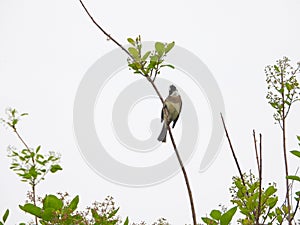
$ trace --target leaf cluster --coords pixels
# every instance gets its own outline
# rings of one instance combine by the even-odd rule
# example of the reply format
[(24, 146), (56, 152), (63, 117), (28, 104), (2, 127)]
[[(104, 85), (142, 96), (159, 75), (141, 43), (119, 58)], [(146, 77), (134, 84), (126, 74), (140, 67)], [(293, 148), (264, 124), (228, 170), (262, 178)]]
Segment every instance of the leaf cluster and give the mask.
[(175, 42), (166, 43), (158, 42), (155, 43), (155, 49), (152, 51), (148, 51), (142, 54), (142, 45), (141, 38), (139, 35), (135, 40), (131, 38), (126, 39), (131, 45), (128, 49), (128, 51), (131, 55), (133, 57), (128, 59), (128, 64), (129, 68), (133, 70), (134, 73), (149, 77), (155, 80), (156, 76), (160, 73), (161, 68), (165, 67), (176, 68), (170, 64), (164, 64), (165, 57), (175, 45)]
[(233, 217), (237, 210), (237, 206), (236, 206), (224, 212), (220, 211), (221, 210), (216, 210), (216, 209), (211, 211), (210, 215), (209, 216), (211, 217), (203, 217), (201, 218), (204, 223), (208, 225), (226, 225), (230, 224), (231, 221)]
[(282, 120), (286, 118), (288, 114), (292, 104), (300, 99), (300, 87), (296, 77), (296, 73), (298, 73), (300, 69), (300, 65), (298, 64), (295, 70), (290, 64), (290, 59), (286, 57), (282, 57), (284, 58), (277, 61), (275, 65), (270, 65), (265, 68), (266, 79), (268, 91), (266, 98), (267, 98), (268, 102), (275, 110), (273, 116), (276, 122), (278, 122), (281, 126)]
[(245, 174), (244, 175), (245, 186), (240, 177), (233, 177), (233, 182), (230, 191), (232, 195), (232, 199), (231, 202), (237, 205), (240, 211), (245, 217), (238, 220), (239, 223), (246, 225), (256, 224), (256, 220), (258, 217), (259, 224), (273, 224), (274, 221), (277, 221), (281, 225), (287, 218), (289, 211), (287, 206), (283, 205), (280, 207), (276, 206), (278, 201), (278, 197), (276, 194), (277, 191), (276, 184), (271, 184), (269, 183), (267, 188), (260, 189), (259, 180), (251, 172), (249, 176)]
[[(44, 199), (41, 207), (35, 206), (34, 204), (28, 203), (22, 206), (18, 206), (25, 212), (35, 216), (40, 219), (39, 222), (43, 225), (71, 225), (75, 224), (82, 225), (114, 225), (121, 224), (121, 220), (116, 215), (119, 209), (114, 208), (114, 202), (112, 197), (108, 196), (103, 203), (94, 203), (93, 207), (89, 207), (87, 212), (81, 212), (77, 211), (79, 200), (79, 196), (74, 197), (70, 202), (65, 201), (65, 199), (55, 195), (46, 195)], [(123, 225), (128, 225), (129, 221), (127, 217)], [(90, 219), (88, 214), (90, 214)]]
[(24, 149), (20, 151), (15, 150), (11, 148), (8, 149), (8, 157), (12, 158), (12, 162), (10, 167), (17, 175), (21, 177), (21, 181), (29, 183), (31, 185), (37, 185), (41, 181), (45, 179), (46, 174), (50, 171), (51, 173), (55, 173), (63, 168), (59, 165), (60, 155), (56, 153), (51, 151), (47, 154), (40, 154), (41, 146), (39, 146), (35, 149)]
[(11, 128), (15, 131), (16, 131), (16, 126), (21, 119), (23, 117), (28, 115), (28, 113), (19, 113), (16, 109), (12, 108), (7, 108), (5, 111), (7, 119), (0, 118), (0, 122), (1, 122), (5, 125)]

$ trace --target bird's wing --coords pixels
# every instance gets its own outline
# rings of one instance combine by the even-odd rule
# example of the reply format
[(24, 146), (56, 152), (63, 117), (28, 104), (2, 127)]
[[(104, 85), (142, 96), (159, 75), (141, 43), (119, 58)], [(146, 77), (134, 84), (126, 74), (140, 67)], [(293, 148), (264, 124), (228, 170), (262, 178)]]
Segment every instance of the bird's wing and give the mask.
[(173, 123), (172, 128), (174, 128), (178, 119), (181, 112), (182, 107), (182, 103), (181, 98), (179, 95), (180, 99), (180, 103), (181, 102), (178, 113), (177, 117), (174, 119)]

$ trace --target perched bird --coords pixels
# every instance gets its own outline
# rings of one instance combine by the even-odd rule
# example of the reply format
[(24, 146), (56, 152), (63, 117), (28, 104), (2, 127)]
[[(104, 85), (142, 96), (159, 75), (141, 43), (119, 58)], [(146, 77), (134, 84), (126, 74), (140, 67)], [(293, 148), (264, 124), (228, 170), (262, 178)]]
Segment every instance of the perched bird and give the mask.
[[(173, 129), (179, 117), (181, 110), (182, 106), (182, 102), (181, 97), (178, 92), (178, 91), (174, 85), (171, 85), (169, 89), (169, 96), (165, 99), (161, 114), (161, 122), (164, 121), (162, 130), (159, 136), (158, 137), (158, 141), (165, 142), (166, 142), (166, 138), (168, 129), (168, 126), (172, 121), (173, 123), (172, 127)], [(166, 109), (167, 113), (164, 112), (164, 109)]]

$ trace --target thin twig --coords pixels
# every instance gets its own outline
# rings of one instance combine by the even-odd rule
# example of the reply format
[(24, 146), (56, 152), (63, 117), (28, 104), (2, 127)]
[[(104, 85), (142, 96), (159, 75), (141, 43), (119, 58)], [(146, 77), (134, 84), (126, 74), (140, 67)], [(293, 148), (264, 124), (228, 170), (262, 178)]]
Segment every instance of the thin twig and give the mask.
[(225, 123), (222, 113), (221, 112), (221, 117), (223, 125), (225, 132), (230, 148), (235, 161), (235, 163), (237, 167), (239, 173), (242, 180), (243, 184), (245, 187), (246, 189), (246, 184), (244, 178), (239, 164), (234, 150), (229, 136)]
[[(29, 147), (19, 133), (16, 128), (16, 126), (11, 126), (13, 130), (16, 134), (19, 139), (23, 144), (27, 150), (30, 150)], [(33, 204), (36, 206), (36, 187), (35, 187), (36, 185), (34, 181), (31, 185), (32, 187), (32, 193), (33, 197), (32, 195)], [(35, 164), (35, 162), (34, 157), (31, 157), (32, 163)], [(36, 216), (34, 216), (35, 220), (35, 223), (38, 224), (38, 221)]]
[[(185, 181), (188, 191), (191, 207), (193, 222), (194, 225), (197, 225), (196, 219), (196, 215), (193, 201), (192, 194), (188, 178), (183, 164), (176, 146), (175, 141), (173, 137), (172, 132), (169, 126), (168, 125), (168, 129), (172, 144), (178, 160), (180, 164), (184, 177)], [(125, 51), (127, 55), (135, 61), (134, 57), (117, 41), (100, 26), (93, 18), (83, 3), (82, 0), (79, 0), (82, 6), (94, 24), (102, 31), (105, 36), (111, 40), (124, 51)], [(152, 86), (163, 104), (164, 104), (164, 100), (161, 95), (156, 86), (154, 83), (155, 78), (153, 81), (150, 76), (143, 71), (144, 72), (143, 76), (145, 76)]]
[(85, 11), (92, 21), (98, 28), (99, 29), (101, 30), (108, 39), (109, 40), (111, 40), (118, 46), (130, 57), (134, 60), (134, 57), (130, 54), (126, 48), (125, 48), (109, 34), (97, 23), (89, 12), (86, 7), (82, 1), (83, 0), (79, 0), (81, 4)]
[[(294, 218), (296, 214), (299, 207), (299, 203), (300, 199), (299, 197), (296, 202), (296, 206), (292, 215), (291, 220), (291, 222)], [(290, 192), (293, 193), (294, 180), (292, 180), (290, 187)], [(296, 176), (298, 173), (299, 167), (298, 167), (294, 175)]]
[(259, 155), (260, 153), (259, 158), (259, 193), (258, 208), (256, 218), (256, 224), (259, 225), (259, 219), (261, 211), (261, 203), (262, 187), (262, 136), (263, 135), (259, 134)]
[(26, 149), (30, 150), (28, 146), (24, 140), (20, 135), (17, 130), (15, 126), (11, 127), (13, 128), (13, 130), (16, 134), (20, 141), (22, 142)]
[(190, 204), (192, 212), (193, 221), (194, 225), (196, 225), (196, 216), (194, 204), (193, 200), (192, 193), (188, 178), (185, 168), (180, 156), (176, 145), (172, 134), (170, 126), (168, 124), (168, 129), (169, 133), (172, 143), (175, 152), (183, 173), (186, 184), (188, 191), (190, 202)]
[(285, 170), (286, 182), (286, 196), (288, 212), (288, 224), (290, 225), (292, 224), (290, 220), (291, 216), (291, 208), (289, 190), (289, 181), (287, 177), (289, 173), (288, 170), (287, 150), (286, 145), (286, 119), (285, 115), (286, 111), (285, 106), (285, 99), (284, 84), (285, 86), (284, 79), (285, 64), (283, 69), (281, 65), (280, 64), (281, 78), (281, 88), (283, 91), (281, 92), (282, 106), (282, 134), (284, 159)]
[(258, 169), (258, 174), (260, 169), (259, 161), (258, 152), (257, 146), (257, 142), (256, 137), (255, 130), (253, 130), (253, 134), (254, 144), (256, 157), (256, 161)]
[(296, 206), (292, 215), (291, 220), (291, 222), (294, 218), (296, 214), (299, 207), (299, 203), (300, 199), (299, 197), (296, 204)]

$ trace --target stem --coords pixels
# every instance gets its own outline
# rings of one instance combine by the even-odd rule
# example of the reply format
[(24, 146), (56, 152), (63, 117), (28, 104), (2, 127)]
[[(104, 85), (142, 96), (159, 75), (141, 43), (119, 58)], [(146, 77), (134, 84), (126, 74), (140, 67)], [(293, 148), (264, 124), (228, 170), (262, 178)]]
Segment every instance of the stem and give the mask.
[[(16, 134), (19, 139), (23, 144), (25, 147), (25, 148), (29, 150), (29, 147), (28, 146), (17, 130), (15, 126), (12, 126), (13, 130)], [(32, 198), (33, 198), (32, 200), (34, 205), (36, 206), (36, 192), (35, 187), (36, 185), (35, 180), (31, 183), (32, 189), (32, 196), (33, 194)], [(34, 166), (35, 164), (35, 162), (34, 157), (31, 157), (31, 159)], [(36, 216), (33, 217), (35, 217), (35, 221), (36, 225), (38, 224), (38, 221)]]
[(92, 21), (101, 31), (108, 39), (109, 40), (111, 40), (118, 46), (128, 55), (134, 60), (134, 57), (117, 41), (109, 34), (96, 22), (87, 9), (83, 3), (82, 0), (79, 0), (81, 4), (85, 11)]
[(168, 129), (169, 133), (174, 149), (175, 152), (183, 173), (185, 181), (187, 188), (190, 201), (191, 211), (192, 209), (193, 224), (196, 225), (197, 225), (196, 218), (196, 216), (194, 204), (193, 200), (192, 193), (189, 182), (187, 174), (185, 168), (178, 151), (172, 134), (170, 126), (168, 124)]
[[(172, 143), (175, 152), (180, 165), (184, 176), (185, 181), (188, 191), (190, 202), (193, 220), (193, 225), (197, 225), (196, 219), (196, 215), (194, 205), (192, 194), (187, 174), (185, 168), (178, 151), (170, 127), (168, 125), (168, 130)], [(135, 61), (134, 57), (117, 41), (108, 34), (93, 18), (83, 3), (82, 0), (79, 0), (82, 6), (94, 24), (102, 31), (105, 36), (111, 40), (124, 51), (131, 58)], [(164, 104), (164, 100), (162, 96), (154, 83), (155, 77), (153, 81), (147, 73), (143, 74), (151, 84), (161, 101), (163, 105)]]
[[(32, 186), (33, 199), (33, 203), (35, 207), (36, 205), (36, 196), (35, 183), (33, 183)], [(35, 217), (35, 221), (36, 225), (38, 224), (38, 221), (36, 215)]]
[[(193, 198), (191, 189), (186, 171), (183, 163), (178, 151), (173, 135), (171, 129), (168, 124), (168, 130), (171, 140), (174, 150), (180, 165), (182, 172), (184, 176), (185, 181), (188, 192), (190, 203), (192, 213), (193, 223), (195, 225), (197, 225), (196, 219), (196, 215)], [(149, 81), (155, 90), (160, 99), (162, 103), (163, 105), (164, 103), (164, 101), (161, 95), (156, 86), (149, 76), (147, 76), (148, 81)], [(166, 114), (168, 113), (166, 109), (164, 107), (164, 110)]]
[(299, 207), (299, 200), (300, 202), (299, 198), (296, 203), (296, 206), (292, 215), (291, 220), (291, 222), (294, 218), (296, 214)]
[(253, 130), (253, 137), (255, 150), (256, 158), (257, 165), (258, 169), (258, 174), (260, 170), (259, 158), (258, 155), (257, 142), (256, 137), (255, 130)]
[(281, 69), (281, 86), (282, 90), (281, 94), (282, 102), (282, 135), (283, 145), (284, 161), (285, 167), (286, 185), (286, 196), (288, 211), (288, 224), (290, 225), (292, 224), (290, 219), (291, 217), (290, 213), (291, 209), (290, 203), (289, 186), (289, 182), (287, 178), (288, 174), (288, 162), (287, 158), (286, 139), (286, 118), (285, 105), (284, 78), (284, 72), (282, 67)]
[(261, 212), (261, 202), (262, 186), (262, 136), (260, 133), (259, 138), (260, 136), (259, 147), (259, 155), (260, 153), (259, 160), (259, 197), (258, 208), (257, 212), (258, 210), (256, 217), (256, 224), (259, 225), (259, 219)]
[[(227, 130), (226, 125), (224, 121), (224, 119), (222, 114), (221, 112), (221, 117), (223, 125), (225, 132), (230, 148), (235, 161), (235, 163), (237, 167), (239, 173), (244, 186), (246, 187), (246, 183), (245, 183), (243, 175), (239, 164), (234, 150), (232, 144)], [(248, 191), (247, 194), (248, 196)]]

